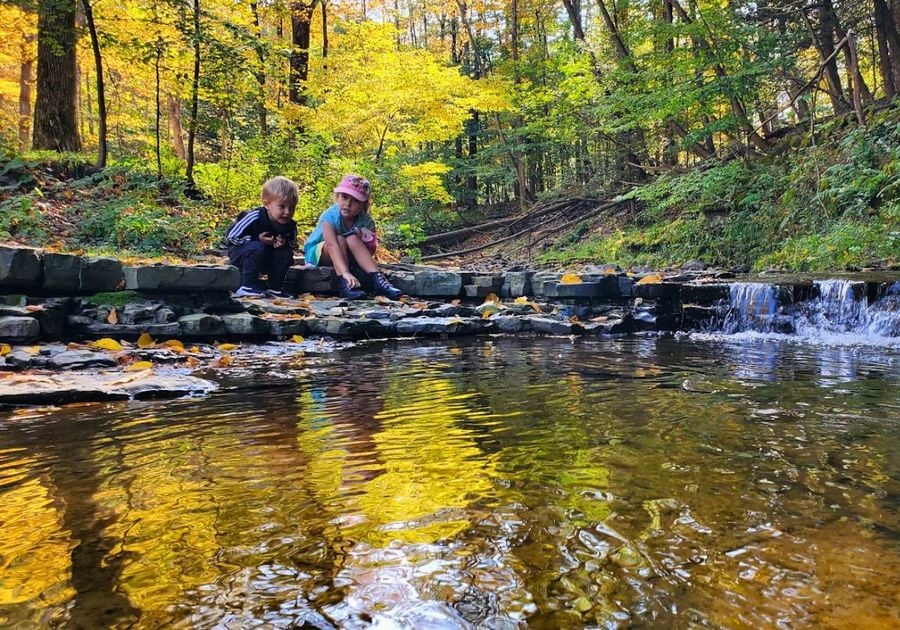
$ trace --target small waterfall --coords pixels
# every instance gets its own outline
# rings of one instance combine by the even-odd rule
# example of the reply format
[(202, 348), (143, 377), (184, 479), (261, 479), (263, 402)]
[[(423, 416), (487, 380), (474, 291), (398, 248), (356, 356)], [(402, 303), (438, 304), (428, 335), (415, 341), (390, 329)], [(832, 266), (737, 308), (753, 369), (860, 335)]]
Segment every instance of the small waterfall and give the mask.
[(722, 328), (723, 332), (730, 334), (750, 330), (760, 332), (774, 332), (782, 310), (780, 302), (780, 288), (774, 285), (759, 283), (735, 283), (730, 286), (730, 307), (726, 315)]
[(839, 343), (842, 336), (847, 336), (846, 341), (879, 338), (900, 338), (900, 282), (883, 285), (877, 298), (870, 304), (867, 283), (860, 281), (836, 280), (815, 281), (810, 298), (794, 304), (791, 288), (761, 283), (733, 283), (730, 288), (730, 305), (719, 330), (727, 334), (745, 332), (774, 333), (793, 333), (802, 338), (828, 338)]

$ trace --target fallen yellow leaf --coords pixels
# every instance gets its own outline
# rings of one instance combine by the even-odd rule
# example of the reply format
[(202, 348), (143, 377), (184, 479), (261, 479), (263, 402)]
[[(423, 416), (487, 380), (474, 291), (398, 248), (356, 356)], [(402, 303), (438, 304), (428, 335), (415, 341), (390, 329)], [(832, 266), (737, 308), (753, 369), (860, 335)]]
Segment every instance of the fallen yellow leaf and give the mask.
[(559, 283), (568, 285), (571, 284), (581, 284), (582, 280), (579, 275), (570, 272), (563, 274)]
[(234, 350), (238, 348), (238, 345), (230, 343), (224, 343), (226, 344), (221, 344), (217, 346), (220, 351), (227, 352)]
[(489, 319), (494, 313), (494, 311), (491, 311), (487, 310), (482, 313), (482, 319)]
[(663, 279), (662, 274), (650, 274), (640, 279), (636, 284), (641, 285), (662, 283)]
[(122, 344), (115, 340), (110, 338), (102, 338), (95, 341), (90, 344), (91, 348), (115, 351), (123, 350)]
[(484, 303), (499, 304), (500, 300), (496, 293), (490, 292), (485, 298)]
[(300, 335), (294, 335), (291, 337), (291, 341), (295, 343), (300, 343), (304, 342), (304, 338)]
[(114, 306), (110, 311), (106, 319), (107, 323), (114, 325), (118, 323), (117, 309)]
[(155, 342), (152, 338), (147, 332), (143, 332), (139, 337), (137, 341), (137, 346), (140, 348), (149, 348), (154, 346)]
[(44, 311), (44, 307), (41, 305), (27, 305), (24, 307), (27, 312), (39, 312)]
[(184, 350), (184, 345), (182, 341), (177, 339), (170, 339), (163, 342), (165, 346), (173, 349), (177, 348), (183, 350)]
[(0, 344), (0, 356), (4, 356), (10, 353), (12, 350), (11, 346), (7, 344)]
[(519, 304), (528, 304), (528, 299), (526, 296), (522, 296), (517, 298), (514, 300), (514, 303)]
[(201, 362), (196, 358), (192, 356), (188, 356), (186, 362), (189, 367), (195, 367), (199, 366)]
[(194, 353), (200, 353), (200, 348), (197, 346), (195, 345), (190, 347), (189, 352)]
[(136, 371), (147, 370), (152, 368), (152, 363), (149, 361), (137, 361), (125, 367), (123, 371)]
[(218, 358), (217, 365), (220, 367), (226, 367), (232, 363), (233, 357), (229, 355), (225, 355)]
[(391, 300), (383, 296), (379, 295), (374, 297), (374, 301), (378, 304), (390, 304)]

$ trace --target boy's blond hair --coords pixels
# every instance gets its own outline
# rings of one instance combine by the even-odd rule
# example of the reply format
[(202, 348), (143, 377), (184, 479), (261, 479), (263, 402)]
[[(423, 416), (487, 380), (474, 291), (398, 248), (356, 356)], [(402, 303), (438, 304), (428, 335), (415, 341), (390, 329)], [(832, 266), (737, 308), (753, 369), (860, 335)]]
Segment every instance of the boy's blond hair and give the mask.
[(290, 208), (295, 208), (298, 202), (299, 196), (298, 186), (291, 180), (282, 176), (276, 176), (266, 181), (263, 186), (261, 195), (263, 204), (267, 203), (274, 200), (283, 200)]

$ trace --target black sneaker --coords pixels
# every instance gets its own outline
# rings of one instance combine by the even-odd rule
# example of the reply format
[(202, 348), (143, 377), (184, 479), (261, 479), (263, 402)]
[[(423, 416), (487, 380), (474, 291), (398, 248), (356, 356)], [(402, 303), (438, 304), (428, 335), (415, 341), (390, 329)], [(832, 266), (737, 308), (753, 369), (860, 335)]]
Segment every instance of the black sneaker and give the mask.
[(371, 274), (371, 276), (375, 294), (386, 296), (390, 299), (395, 300), (402, 296), (403, 292), (399, 289), (393, 286), (381, 272), (375, 272)]
[(291, 296), (289, 293), (283, 290), (268, 289), (265, 292), (267, 296), (274, 298), (290, 298)]
[(362, 299), (366, 297), (366, 293), (358, 288), (357, 289), (351, 288), (347, 280), (341, 277), (339, 281), (340, 285), (340, 289), (339, 293), (342, 298), (351, 300)]

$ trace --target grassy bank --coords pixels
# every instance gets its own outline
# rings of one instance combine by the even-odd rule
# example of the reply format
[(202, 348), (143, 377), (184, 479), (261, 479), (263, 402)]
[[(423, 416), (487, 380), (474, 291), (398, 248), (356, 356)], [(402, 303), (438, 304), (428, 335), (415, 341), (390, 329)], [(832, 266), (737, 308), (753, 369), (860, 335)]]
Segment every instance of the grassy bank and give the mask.
[[(536, 261), (551, 266), (567, 266), (582, 262), (655, 267), (676, 266), (691, 258), (722, 266), (748, 266), (754, 269), (831, 270), (900, 264), (900, 106), (874, 115), (864, 130), (836, 122), (784, 138), (775, 156), (735, 159), (666, 175), (629, 192), (634, 211), (577, 225), (546, 244)], [(87, 254), (113, 254), (122, 258), (196, 258), (221, 247), (223, 232), (237, 210), (212, 187), (199, 199), (186, 198), (180, 178), (159, 178), (139, 162), (121, 162), (97, 173), (86, 156), (43, 153), (23, 156), (6, 155), (0, 162), (0, 240)], [(386, 242), (415, 251), (414, 238), (384, 220), (382, 230), (395, 236)], [(302, 231), (310, 229), (315, 216), (309, 211), (297, 212)], [(252, 203), (249, 193), (239, 200), (247, 207)]]
[(629, 193), (636, 209), (624, 222), (612, 224), (602, 218), (594, 225), (561, 235), (539, 258), (543, 263), (614, 262), (625, 266), (640, 265), (655, 267), (677, 265), (691, 258), (726, 266), (748, 265), (754, 269), (827, 270), (900, 264), (900, 110), (895, 108), (878, 113), (865, 129), (846, 130), (837, 122), (781, 140), (790, 147), (773, 157), (732, 160), (683, 173), (666, 175)]

